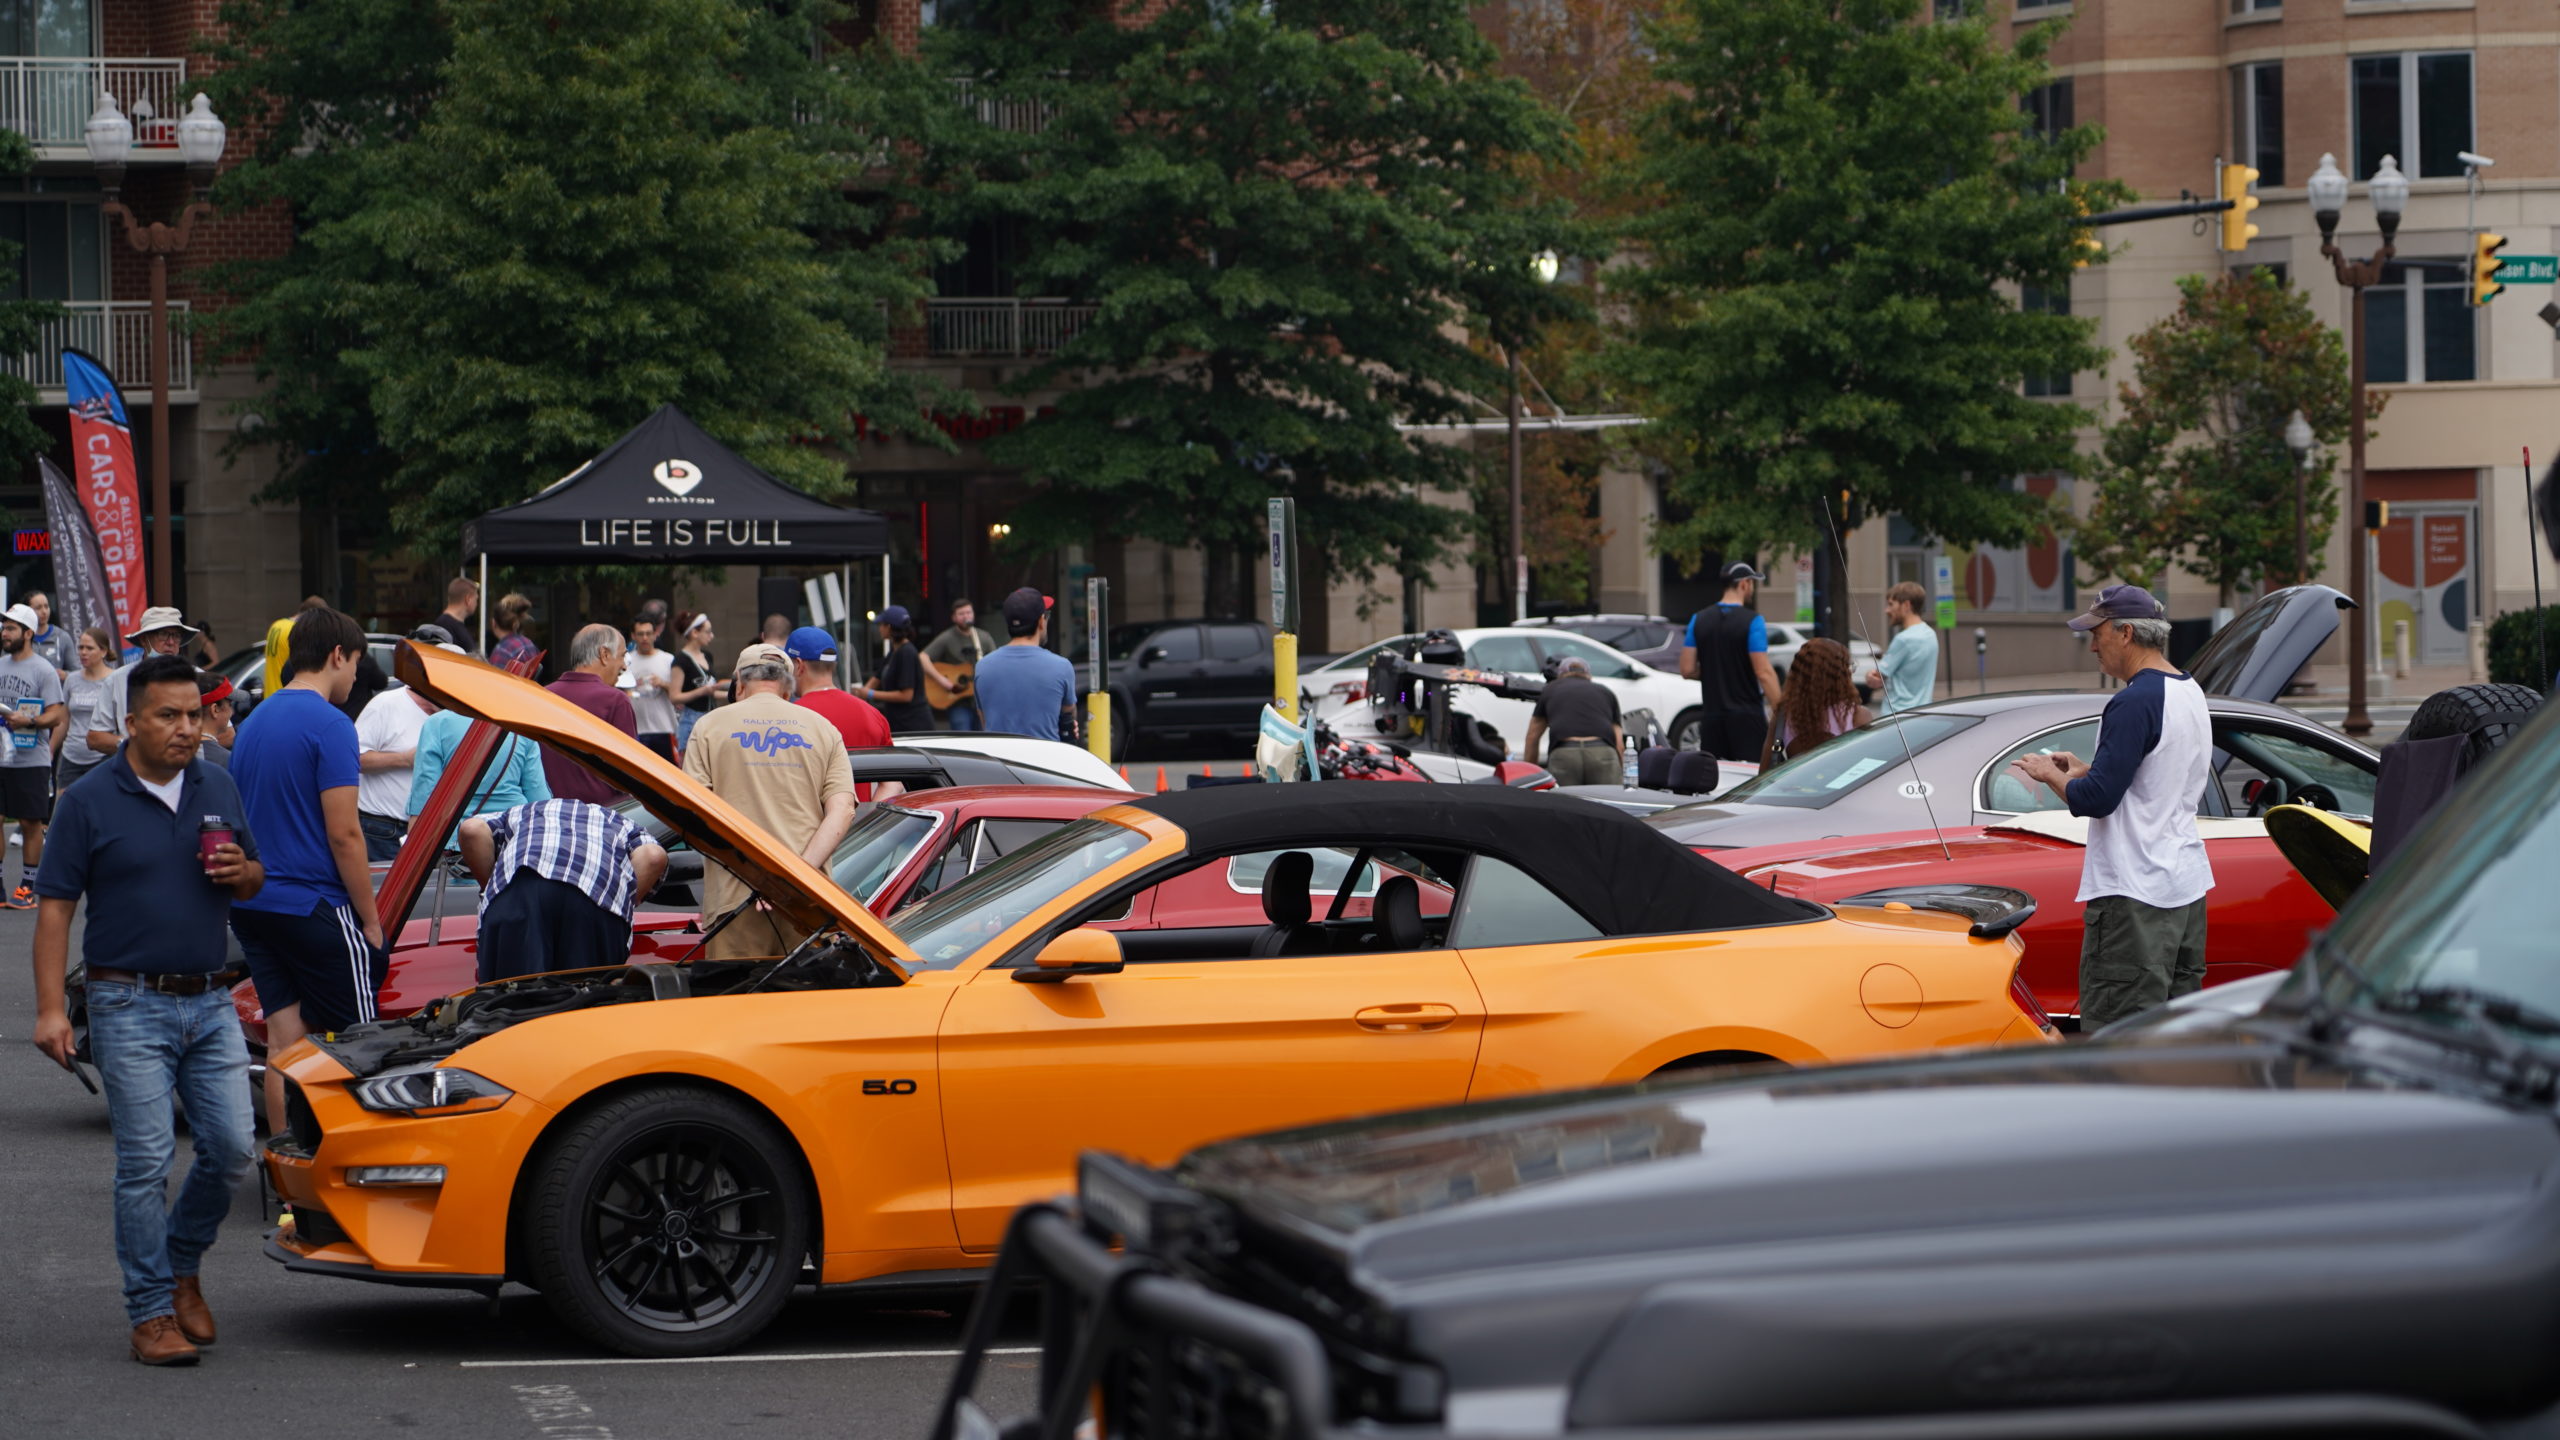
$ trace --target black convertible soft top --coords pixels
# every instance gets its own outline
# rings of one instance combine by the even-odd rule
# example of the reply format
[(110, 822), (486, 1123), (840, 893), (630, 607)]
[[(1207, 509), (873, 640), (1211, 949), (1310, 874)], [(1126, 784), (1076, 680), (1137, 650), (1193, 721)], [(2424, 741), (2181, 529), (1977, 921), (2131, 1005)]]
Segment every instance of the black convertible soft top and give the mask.
[(1322, 782), (1228, 786), (1150, 796), (1134, 803), (1183, 828), (1195, 856), (1306, 844), (1402, 844), (1417, 848), (1452, 847), (1497, 856), (1548, 885), (1607, 935), (1643, 935), (1801, 922), (1825, 914), (1820, 907), (1762, 889), (1623, 812), (1578, 797), (1480, 784)]

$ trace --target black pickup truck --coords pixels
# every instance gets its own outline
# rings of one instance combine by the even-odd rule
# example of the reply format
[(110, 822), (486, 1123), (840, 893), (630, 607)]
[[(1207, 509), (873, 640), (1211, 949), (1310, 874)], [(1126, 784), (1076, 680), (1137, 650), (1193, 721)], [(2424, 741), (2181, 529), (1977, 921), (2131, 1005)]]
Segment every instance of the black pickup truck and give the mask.
[(966, 1398), (997, 1307), (979, 1318), (933, 1440), (1062, 1440), (1094, 1418), (1102, 1440), (1313, 1440), (1574, 1434), (1657, 1440), (1949, 1440), (1958, 1436), (2560, 1436), (2560, 803), (2560, 716), (2546, 714), (2470, 779), (2261, 1005), (2152, 1012), (2089, 1043), (1719, 1077), (1392, 1116), (1220, 1143), (1166, 1168), (1088, 1156), (1076, 1199), (1017, 1216), (990, 1296), (1017, 1278), (1047, 1286), (1041, 1415), (998, 1421)]

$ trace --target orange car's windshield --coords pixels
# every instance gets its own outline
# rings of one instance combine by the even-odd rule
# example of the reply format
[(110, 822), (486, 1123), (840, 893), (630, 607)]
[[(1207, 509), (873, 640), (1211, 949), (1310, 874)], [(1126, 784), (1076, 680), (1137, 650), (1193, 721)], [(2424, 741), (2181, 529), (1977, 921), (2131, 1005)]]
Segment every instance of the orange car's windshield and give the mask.
[(926, 969), (951, 968), (1010, 926), (1145, 845), (1148, 837), (1135, 829), (1099, 819), (1085, 819), (1043, 836), (920, 902), (902, 908), (889, 919), (889, 928), (912, 948)]

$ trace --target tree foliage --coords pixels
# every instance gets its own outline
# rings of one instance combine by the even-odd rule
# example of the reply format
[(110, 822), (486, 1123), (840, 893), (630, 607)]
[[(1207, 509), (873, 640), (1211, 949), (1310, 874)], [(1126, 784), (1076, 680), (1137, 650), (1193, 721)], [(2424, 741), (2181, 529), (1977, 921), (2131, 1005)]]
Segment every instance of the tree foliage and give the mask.
[[(51, 446), (47, 435), (32, 421), (29, 411), (40, 399), (33, 384), (21, 376), (0, 370), (0, 468), (13, 475), (25, 474), (36, 457)], [(49, 301), (0, 299), (0, 354), (27, 355), (41, 348), (43, 323), (61, 314), (59, 306)], [(34, 159), (30, 142), (18, 131), (0, 129), (0, 174), (22, 176), (32, 169)], [(14, 270), (18, 266), (23, 246), (0, 240), (0, 269)]]
[(879, 218), (844, 199), (848, 157), (875, 148), (880, 85), (898, 69), (812, 50), (834, 4), (808, 0), (236, 0), (224, 108), (277, 116), (254, 158), (227, 182), (233, 203), (283, 203), (296, 215), (299, 242), (284, 257), (235, 268), (221, 278), (240, 297), (220, 336), (227, 352), (252, 357), (264, 385), (260, 441), (285, 448), (284, 494), (362, 508), (388, 541), (448, 547), (468, 518), (546, 485), (663, 403), (677, 402), (714, 435), (783, 478), (823, 495), (845, 489), (844, 466), (815, 446), (847, 435), (855, 411), (900, 428), (917, 407), (884, 363), (885, 305), (913, 299), (921, 268), (872, 242)]
[[(2134, 377), (2120, 387), (2119, 416), (2105, 428), (2092, 507), (2076, 528), (2075, 552), (2086, 575), (2118, 577), (2152, 587), (2172, 563), (2217, 586), (2224, 606), (2241, 587), (2296, 578), (2295, 486), (2304, 484), (2310, 555), (2323, 555), (2337, 514), (2336, 455), (2352, 425), (2349, 358), (2342, 338), (2313, 315), (2302, 293), (2260, 268), (2220, 277), (2190, 276), (2179, 281), (2180, 307), (2131, 341)], [(2284, 436), (2290, 415), (2303, 413), (2321, 447), (2306, 477)], [(2370, 395), (2370, 413), (2379, 414), (2385, 396)]]
[(1062, 0), (991, 0), (984, 26), (930, 35), (929, 60), (1052, 116), (1036, 136), (983, 127), (924, 175), (915, 200), (946, 229), (1011, 227), (1018, 292), (1095, 303), (1095, 319), (1017, 388), (1059, 394), (1055, 411), (989, 447), (992, 459), (1021, 468), (1039, 487), (1012, 519), (1017, 547), (1037, 548), (1103, 533), (1208, 547), (1213, 609), (1241, 609), (1241, 569), (1216, 563), (1259, 542), (1266, 496), (1295, 496), (1308, 584), (1331, 571), (1414, 573), (1434, 559), (1465, 517), (1429, 496), (1466, 488), (1467, 447), (1409, 438), (1397, 425), (1478, 416), (1504, 386), (1497, 363), (1467, 341), (1471, 325), (1520, 335), (1571, 300), (1534, 282), (1531, 257), (1572, 243), (1560, 206), (1533, 195), (1521, 163), (1562, 153), (1563, 130), (1516, 79), (1504, 79), (1462, 0), (1276, 0), (1265, 6), (1177, 0), (1159, 12)]
[(2070, 179), (2100, 137), (2090, 125), (2039, 136), (2021, 112), (2022, 97), (2051, 78), (2044, 56), (2052, 24), (2000, 43), (1973, 3), (1960, 18), (1926, 24), (1919, 0), (1673, 0), (1655, 34), (1663, 96), (1644, 120), (1631, 181), (1641, 210), (1632, 232), (1642, 260), (1610, 272), (1631, 310), (1631, 333), (1607, 355), (1607, 370), (1660, 419), (1645, 440), (1669, 470), (1669, 494), (1689, 515), (1657, 532), (1659, 546), (1694, 563), (1703, 550), (1811, 544), (1846, 493), (1852, 516), (1897, 513), (1922, 530), (1957, 543), (2021, 544), (2047, 519), (2042, 502), (2012, 487), (2016, 474), (2072, 467), (2081, 407), (2022, 395), (2025, 377), (2090, 369), (2103, 361), (2090, 320), (2020, 308), (2014, 287), (2063, 288), (2084, 257), (2076, 217), (2114, 203), (2122, 187)]

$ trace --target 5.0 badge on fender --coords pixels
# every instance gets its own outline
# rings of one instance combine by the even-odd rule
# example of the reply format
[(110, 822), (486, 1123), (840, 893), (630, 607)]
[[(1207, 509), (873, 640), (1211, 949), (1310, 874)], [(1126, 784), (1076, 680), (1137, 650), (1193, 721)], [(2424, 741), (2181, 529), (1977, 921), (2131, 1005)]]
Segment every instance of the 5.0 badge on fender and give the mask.
[(918, 1086), (916, 1080), (902, 1079), (865, 1079), (862, 1083), (861, 1093), (867, 1096), (890, 1095), (902, 1096), (916, 1094)]

